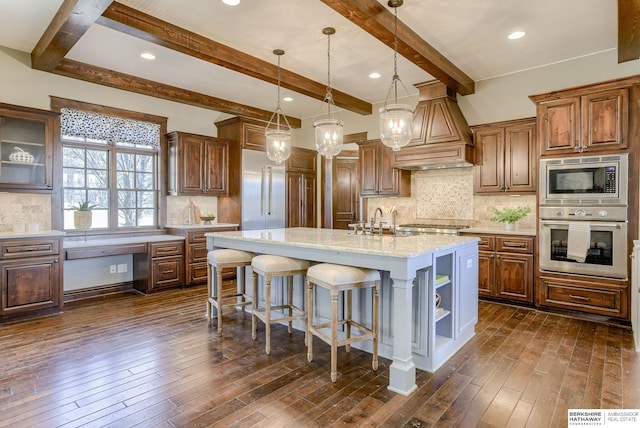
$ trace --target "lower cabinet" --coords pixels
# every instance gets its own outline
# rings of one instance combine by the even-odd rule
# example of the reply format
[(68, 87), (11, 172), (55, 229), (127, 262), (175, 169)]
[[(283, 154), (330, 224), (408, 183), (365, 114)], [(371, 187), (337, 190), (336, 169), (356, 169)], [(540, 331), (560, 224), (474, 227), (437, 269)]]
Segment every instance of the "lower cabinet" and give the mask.
[(61, 310), (63, 303), (61, 257), (61, 251), (62, 245), (61, 238), (49, 239), (27, 239), (4, 240), (0, 241), (1, 252), (0, 256), (1, 288), (0, 321), (51, 313)]
[(478, 289), (479, 296), (508, 301), (512, 301), (533, 304), (534, 266), (534, 248), (535, 238), (528, 236), (498, 235), (464, 233), (467, 235), (474, 235), (481, 239), (478, 243), (479, 255), (478, 272), (479, 270)]
[(184, 241), (171, 240), (173, 241), (154, 242), (148, 244), (148, 249), (146, 253), (134, 254), (134, 288), (144, 293), (150, 293), (169, 288), (180, 286), (184, 284)]

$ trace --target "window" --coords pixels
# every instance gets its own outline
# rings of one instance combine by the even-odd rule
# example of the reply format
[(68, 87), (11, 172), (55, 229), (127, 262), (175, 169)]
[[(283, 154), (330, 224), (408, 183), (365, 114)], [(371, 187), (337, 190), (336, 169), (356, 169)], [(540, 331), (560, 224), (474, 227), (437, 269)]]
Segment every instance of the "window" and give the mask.
[(93, 206), (90, 230), (96, 232), (107, 232), (159, 227), (158, 211), (159, 201), (158, 176), (160, 125), (146, 122), (63, 108), (61, 118), (63, 196), (63, 228), (68, 231), (79, 230), (74, 223), (76, 207), (86, 201)]

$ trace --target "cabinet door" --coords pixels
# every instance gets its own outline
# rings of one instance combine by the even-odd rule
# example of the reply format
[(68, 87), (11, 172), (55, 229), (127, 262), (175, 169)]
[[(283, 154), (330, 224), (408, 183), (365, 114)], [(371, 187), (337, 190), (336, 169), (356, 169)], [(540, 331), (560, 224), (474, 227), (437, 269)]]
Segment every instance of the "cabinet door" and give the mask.
[(584, 151), (618, 150), (627, 148), (628, 110), (628, 88), (610, 90), (587, 95), (581, 97), (582, 117), (582, 147)]
[(174, 257), (165, 257), (152, 260), (152, 265), (150, 282), (151, 290), (155, 290), (182, 285), (184, 276), (183, 272), (184, 260), (182, 256), (176, 256)]
[(400, 179), (399, 175), (401, 170), (391, 168), (392, 154), (392, 149), (379, 143), (378, 148), (378, 163), (377, 168), (378, 174), (378, 194), (383, 195), (394, 196), (399, 194)]
[(504, 191), (504, 133), (501, 127), (478, 130), (474, 135), (474, 142), (476, 149), (476, 160), (477, 164), (474, 170), (474, 189), (475, 193), (492, 193)]
[(303, 222), (302, 215), (303, 193), (303, 174), (299, 172), (287, 172), (287, 227), (300, 227)]
[(205, 186), (204, 191), (209, 196), (224, 196), (228, 194), (227, 180), (228, 152), (228, 144), (225, 142), (211, 140), (207, 140), (206, 145), (206, 160), (203, 166), (205, 174)]
[(530, 123), (505, 127), (504, 135), (505, 139), (504, 150), (504, 188), (506, 192), (523, 193), (534, 193), (537, 188), (537, 163), (535, 133), (535, 121), (530, 122)]
[(304, 173), (302, 178), (303, 178), (302, 186), (303, 192), (303, 200), (301, 205), (303, 210), (302, 215), (303, 223), (303, 227), (316, 227), (316, 208), (315, 204), (316, 188), (316, 178), (315, 174), (308, 174)]
[(181, 136), (181, 143), (178, 150), (181, 164), (180, 167), (179, 190), (180, 194), (187, 195), (202, 195), (206, 187), (205, 175), (203, 170), (206, 148), (206, 138), (190, 135)]
[(496, 296), (502, 298), (521, 301), (529, 303), (533, 303), (533, 256), (529, 255), (502, 253), (496, 253)]
[(378, 188), (377, 169), (377, 149), (375, 143), (367, 143), (361, 145), (359, 149), (360, 174), (360, 193), (362, 196), (373, 195), (377, 195)]
[(2, 276), (1, 282), (2, 286), (0, 312), (1, 316), (31, 312), (60, 306), (61, 301), (58, 257), (45, 257), (26, 260), (17, 260), (0, 264)]
[(570, 97), (547, 102), (538, 105), (537, 109), (538, 125), (538, 132), (540, 143), (541, 156), (552, 156), (564, 154), (573, 154), (579, 149), (580, 143), (580, 97)]
[(484, 296), (495, 296), (495, 252), (479, 251), (478, 260), (478, 294)]
[(58, 113), (30, 111), (14, 111), (0, 107), (0, 190), (22, 190), (45, 191), (50, 192), (53, 188), (53, 143), (58, 132), (55, 122)]

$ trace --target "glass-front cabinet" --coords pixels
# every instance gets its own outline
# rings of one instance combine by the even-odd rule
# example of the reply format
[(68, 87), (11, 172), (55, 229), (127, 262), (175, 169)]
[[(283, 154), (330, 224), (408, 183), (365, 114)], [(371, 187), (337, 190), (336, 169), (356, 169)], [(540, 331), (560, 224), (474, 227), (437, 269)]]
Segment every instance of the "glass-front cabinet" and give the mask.
[(56, 137), (56, 128), (58, 113), (54, 112), (0, 103), (0, 191), (39, 191), (50, 192), (53, 187), (52, 161), (53, 151), (53, 142)]

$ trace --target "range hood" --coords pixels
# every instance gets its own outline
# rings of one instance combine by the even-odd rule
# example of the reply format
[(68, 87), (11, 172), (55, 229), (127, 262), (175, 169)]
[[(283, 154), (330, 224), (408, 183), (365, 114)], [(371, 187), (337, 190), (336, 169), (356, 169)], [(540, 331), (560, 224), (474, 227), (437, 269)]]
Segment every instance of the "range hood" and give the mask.
[(420, 99), (413, 116), (412, 125), (413, 139), (409, 144), (398, 151), (392, 152), (391, 166), (399, 169), (418, 170), (472, 166), (474, 154), (473, 150), (472, 133), (457, 103), (456, 92), (439, 81), (435, 80), (414, 85), (420, 90)]

